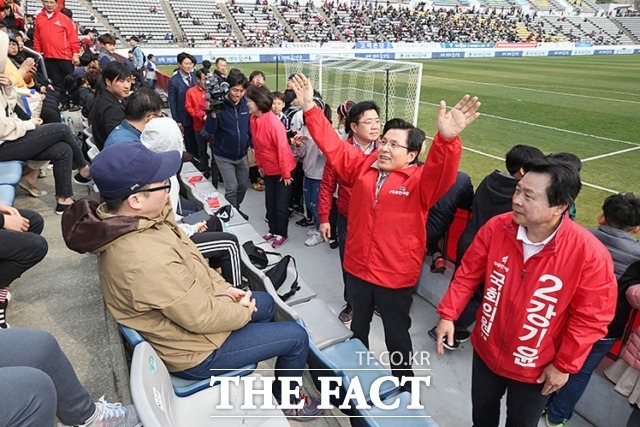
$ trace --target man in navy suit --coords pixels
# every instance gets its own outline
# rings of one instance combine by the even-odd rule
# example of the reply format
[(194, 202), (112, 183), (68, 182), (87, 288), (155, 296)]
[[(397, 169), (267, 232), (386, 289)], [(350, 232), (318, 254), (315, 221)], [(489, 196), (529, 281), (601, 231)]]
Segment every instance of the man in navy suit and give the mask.
[(183, 133), (185, 148), (188, 153), (196, 157), (198, 153), (197, 145), (191, 116), (186, 112), (185, 107), (186, 92), (191, 87), (197, 84), (193, 70), (197, 62), (196, 57), (187, 53), (183, 52), (177, 55), (179, 70), (169, 79), (168, 92), (168, 97), (171, 113), (173, 118), (177, 123)]

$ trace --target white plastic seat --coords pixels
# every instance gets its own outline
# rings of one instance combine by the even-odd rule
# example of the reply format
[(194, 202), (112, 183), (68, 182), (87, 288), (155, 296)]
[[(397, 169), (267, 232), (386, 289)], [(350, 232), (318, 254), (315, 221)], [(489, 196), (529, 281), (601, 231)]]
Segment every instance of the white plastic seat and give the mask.
[[(222, 398), (222, 388), (218, 386), (211, 387), (189, 396), (181, 398), (175, 395), (167, 369), (161, 359), (147, 342), (143, 342), (135, 347), (131, 368), (130, 386), (132, 398), (141, 421), (145, 426), (162, 427), (200, 426), (212, 425), (229, 427), (252, 426), (277, 427), (290, 425), (279, 409), (240, 409), (244, 399), (244, 384), (241, 380), (238, 387), (230, 383), (229, 402), (234, 409), (216, 409)], [(264, 403), (262, 396), (255, 396), (252, 403), (259, 407)], [(262, 388), (260, 375), (251, 375), (257, 378), (253, 388)], [(275, 398), (271, 401), (276, 405)]]

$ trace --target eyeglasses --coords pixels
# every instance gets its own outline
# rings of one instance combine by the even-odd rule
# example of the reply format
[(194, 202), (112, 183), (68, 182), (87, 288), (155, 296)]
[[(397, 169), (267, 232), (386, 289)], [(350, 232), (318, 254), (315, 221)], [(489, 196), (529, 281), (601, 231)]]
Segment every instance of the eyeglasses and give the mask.
[(169, 193), (172, 186), (170, 180), (165, 181), (166, 184), (162, 186), (152, 188), (139, 190), (140, 191), (135, 191), (133, 194), (145, 192), (154, 192), (164, 190), (168, 193)]
[(388, 144), (391, 149), (402, 148), (409, 150), (409, 147), (401, 145), (395, 142), (390, 142), (383, 140), (382, 140), (378, 142), (378, 146), (381, 147), (387, 146)]
[(369, 120), (357, 122), (360, 124), (364, 124), (368, 126), (370, 126), (374, 124), (376, 125), (380, 125), (381, 121), (378, 119), (367, 119)]

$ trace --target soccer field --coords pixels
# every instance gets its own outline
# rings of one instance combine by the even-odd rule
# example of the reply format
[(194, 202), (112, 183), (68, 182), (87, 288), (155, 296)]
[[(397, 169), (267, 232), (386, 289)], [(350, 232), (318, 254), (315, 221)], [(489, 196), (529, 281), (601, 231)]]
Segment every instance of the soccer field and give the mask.
[[(438, 101), (444, 99), (450, 107), (465, 93), (480, 97), (482, 104), (480, 118), (462, 134), (465, 149), (460, 169), (470, 175), (475, 186), (486, 175), (496, 168), (504, 169), (503, 156), (514, 144), (526, 144), (536, 146), (546, 153), (565, 151), (575, 153), (583, 160), (582, 178), (584, 185), (577, 202), (578, 222), (591, 228), (596, 225), (603, 199), (612, 192), (640, 192), (640, 121), (640, 55), (464, 59), (422, 61), (423, 73), (419, 119), (418, 124), (429, 135), (434, 135)], [(237, 67), (247, 74), (258, 68), (267, 74), (267, 86), (275, 91), (276, 85), (276, 64), (238, 64)], [(278, 89), (283, 90), (285, 81), (284, 66), (280, 63)]]

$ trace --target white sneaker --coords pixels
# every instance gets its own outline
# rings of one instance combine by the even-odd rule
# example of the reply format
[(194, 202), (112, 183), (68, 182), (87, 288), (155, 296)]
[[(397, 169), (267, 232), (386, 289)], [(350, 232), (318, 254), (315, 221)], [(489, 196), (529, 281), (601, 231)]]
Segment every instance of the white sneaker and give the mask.
[(318, 231), (313, 228), (312, 228), (308, 230), (306, 234), (307, 234), (308, 237), (310, 237), (314, 235), (314, 234), (318, 232)]
[(314, 231), (314, 233), (305, 241), (305, 245), (308, 246), (315, 246), (322, 243), (324, 241), (319, 231)]
[(104, 395), (96, 403), (95, 401), (96, 411), (88, 421), (84, 424), (78, 427), (141, 427), (142, 424), (133, 405), (128, 406), (124, 406), (120, 403), (110, 403), (105, 400)]

